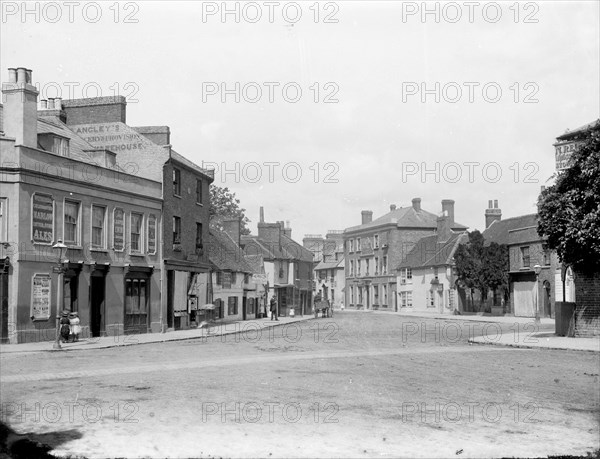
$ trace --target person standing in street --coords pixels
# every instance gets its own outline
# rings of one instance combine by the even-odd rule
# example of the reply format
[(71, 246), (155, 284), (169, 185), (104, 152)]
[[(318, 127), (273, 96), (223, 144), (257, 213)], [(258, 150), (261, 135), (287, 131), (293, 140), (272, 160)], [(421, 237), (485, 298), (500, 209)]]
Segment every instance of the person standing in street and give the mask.
[(271, 320), (275, 320), (278, 321), (277, 312), (277, 303), (275, 297), (272, 297), (271, 299), (270, 306), (271, 316)]

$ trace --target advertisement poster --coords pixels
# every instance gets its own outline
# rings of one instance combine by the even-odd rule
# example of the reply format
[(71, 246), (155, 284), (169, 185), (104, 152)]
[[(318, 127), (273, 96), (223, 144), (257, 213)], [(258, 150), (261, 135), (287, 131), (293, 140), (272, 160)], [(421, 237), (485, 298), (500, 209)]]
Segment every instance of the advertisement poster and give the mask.
[(51, 296), (51, 276), (48, 274), (34, 274), (32, 280), (31, 314), (34, 320), (45, 320), (50, 318), (50, 310), (51, 304), (50, 300)]

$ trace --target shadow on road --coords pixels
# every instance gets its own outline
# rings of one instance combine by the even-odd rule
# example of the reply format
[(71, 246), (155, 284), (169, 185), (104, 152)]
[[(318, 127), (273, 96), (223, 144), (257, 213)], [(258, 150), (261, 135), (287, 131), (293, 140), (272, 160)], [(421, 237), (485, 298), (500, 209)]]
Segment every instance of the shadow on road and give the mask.
[[(81, 432), (76, 429), (72, 429), (41, 434), (28, 433), (24, 434), (19, 434), (4, 423), (0, 421), (0, 452), (14, 459), (52, 459), (56, 457), (48, 453), (63, 443), (81, 438), (83, 436)], [(1, 453), (0, 458), (4, 456)]]

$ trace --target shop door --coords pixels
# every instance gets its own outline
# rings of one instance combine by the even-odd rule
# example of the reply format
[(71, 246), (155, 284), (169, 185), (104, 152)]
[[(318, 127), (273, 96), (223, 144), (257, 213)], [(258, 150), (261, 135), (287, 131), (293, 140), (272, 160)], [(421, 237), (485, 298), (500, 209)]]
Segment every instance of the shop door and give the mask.
[(245, 320), (247, 319), (247, 298), (245, 294), (244, 293), (242, 304), (242, 319)]
[(105, 329), (104, 319), (105, 313), (104, 311), (105, 307), (105, 276), (101, 275), (97, 276), (93, 275), (91, 276), (90, 297), (91, 310), (90, 317), (90, 330), (92, 337), (101, 337)]
[(125, 311), (124, 334), (130, 334), (147, 333), (148, 327), (148, 281), (144, 278), (127, 278), (125, 281)]

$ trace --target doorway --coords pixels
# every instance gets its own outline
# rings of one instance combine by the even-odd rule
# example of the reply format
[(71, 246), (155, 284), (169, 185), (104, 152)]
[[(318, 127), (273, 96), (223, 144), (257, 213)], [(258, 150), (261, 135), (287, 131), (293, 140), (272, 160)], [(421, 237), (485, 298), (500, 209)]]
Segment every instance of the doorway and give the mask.
[(0, 343), (9, 343), (8, 328), (8, 257), (0, 262)]
[(91, 312), (90, 317), (90, 331), (92, 337), (99, 337), (103, 335), (105, 331), (105, 324), (104, 320), (105, 314), (105, 276), (102, 274), (93, 274), (90, 278), (91, 281), (90, 292)]
[(242, 301), (242, 318), (243, 320), (247, 320), (247, 298), (245, 294), (244, 295)]
[(543, 305), (545, 316), (546, 317), (552, 317), (551, 302), (551, 288), (550, 284), (546, 279), (543, 283)]

